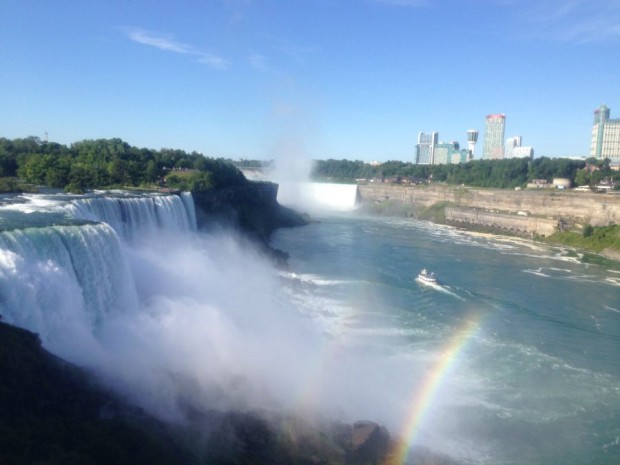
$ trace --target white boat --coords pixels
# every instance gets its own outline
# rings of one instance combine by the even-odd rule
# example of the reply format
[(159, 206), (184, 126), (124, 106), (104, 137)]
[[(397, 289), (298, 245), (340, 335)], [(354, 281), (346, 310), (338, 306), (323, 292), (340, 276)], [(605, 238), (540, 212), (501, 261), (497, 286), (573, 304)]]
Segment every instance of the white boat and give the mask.
[(422, 269), (417, 278), (418, 281), (424, 284), (430, 285), (434, 285), (438, 284), (438, 280), (436, 276), (433, 272), (429, 272), (425, 269)]

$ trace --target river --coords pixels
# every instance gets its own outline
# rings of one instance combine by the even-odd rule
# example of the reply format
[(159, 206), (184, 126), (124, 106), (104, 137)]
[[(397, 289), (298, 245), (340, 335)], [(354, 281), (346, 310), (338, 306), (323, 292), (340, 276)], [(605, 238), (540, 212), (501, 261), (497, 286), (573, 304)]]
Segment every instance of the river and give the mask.
[[(307, 310), (327, 328), (337, 349), (327, 354), (333, 357), (349, 357), (351, 364), (338, 362), (345, 377), (348, 369), (356, 383), (362, 378), (366, 384), (350, 387), (352, 398), (356, 389), (374, 392), (374, 402), (364, 405), (364, 414), (388, 422), (392, 431), (416, 447), (428, 448), (463, 463), (524, 464), (615, 464), (620, 463), (620, 273), (610, 266), (581, 264), (574, 252), (525, 240), (477, 234), (409, 219), (371, 217), (351, 211), (318, 216), (319, 222), (300, 229), (277, 231), (273, 244), (290, 253), (290, 270), (307, 288)], [(422, 285), (414, 280), (423, 267), (439, 275), (438, 286)]]

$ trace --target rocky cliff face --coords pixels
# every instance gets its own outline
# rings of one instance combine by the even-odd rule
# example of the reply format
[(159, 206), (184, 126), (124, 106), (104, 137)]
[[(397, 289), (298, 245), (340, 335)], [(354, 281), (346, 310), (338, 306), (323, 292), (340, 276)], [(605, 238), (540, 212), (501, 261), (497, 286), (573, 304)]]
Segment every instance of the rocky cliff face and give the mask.
[(222, 189), (193, 192), (198, 225), (199, 229), (204, 229), (215, 223), (228, 225), (239, 229), (263, 242), (267, 241), (274, 230), (278, 228), (300, 226), (308, 223), (307, 218), (288, 208), (281, 206), (277, 201), (278, 185), (270, 182), (253, 182), (249, 181), (245, 184)]
[[(551, 220), (557, 223), (602, 226), (620, 223), (620, 195), (606, 194), (565, 192), (554, 190), (527, 190), (517, 191), (493, 189), (482, 189), (436, 185), (426, 186), (392, 186), (391, 185), (359, 185), (360, 198), (364, 201), (382, 202), (388, 200), (395, 200), (422, 208), (431, 206), (439, 202), (448, 202), (457, 209), (453, 212), (459, 217), (454, 220), (467, 221), (477, 221), (473, 211), (467, 212), (467, 209), (485, 210), (483, 221), (489, 221), (489, 215), (497, 214), (499, 223), (503, 222), (509, 227), (529, 227), (528, 233), (533, 226), (532, 218), (536, 218), (542, 229), (547, 230), (549, 225), (541, 219)], [(505, 215), (522, 216), (511, 219)], [(524, 220), (525, 215), (530, 218)]]
[(0, 459), (1, 465), (18, 465), (36, 463), (54, 465), (77, 464), (107, 465), (112, 464), (205, 465), (266, 465), (317, 464), (370, 465), (382, 463), (390, 440), (386, 429), (373, 422), (359, 422), (353, 425), (333, 423), (318, 427), (297, 419), (267, 413), (208, 410), (187, 410), (185, 423), (168, 425), (127, 404), (116, 395), (100, 387), (91, 375), (43, 350), (36, 334), (0, 322)]

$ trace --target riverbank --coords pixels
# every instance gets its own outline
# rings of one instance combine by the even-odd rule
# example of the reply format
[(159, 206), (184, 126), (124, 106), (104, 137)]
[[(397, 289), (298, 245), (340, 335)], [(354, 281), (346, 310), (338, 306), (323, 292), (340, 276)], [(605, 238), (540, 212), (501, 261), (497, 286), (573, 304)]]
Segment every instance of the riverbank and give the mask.
[(609, 227), (620, 223), (620, 195), (566, 192), (553, 190), (535, 190), (517, 191), (494, 189), (484, 189), (439, 185), (410, 186), (372, 185), (358, 185), (361, 207), (371, 213), (392, 216), (414, 217), (473, 231), (529, 238), (556, 245), (564, 245), (600, 255), (611, 260), (620, 261), (620, 227)]

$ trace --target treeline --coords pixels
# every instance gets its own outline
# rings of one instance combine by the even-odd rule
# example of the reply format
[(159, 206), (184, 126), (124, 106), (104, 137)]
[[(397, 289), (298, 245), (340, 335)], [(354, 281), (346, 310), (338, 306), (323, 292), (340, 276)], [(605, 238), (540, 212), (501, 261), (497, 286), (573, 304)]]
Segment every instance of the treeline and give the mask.
[(338, 160), (316, 160), (313, 166), (312, 177), (317, 180), (324, 179), (339, 181), (351, 181), (361, 179), (397, 180), (406, 178), (421, 181), (445, 182), (449, 184), (463, 184), (474, 187), (510, 188), (524, 186), (529, 182), (540, 179), (550, 182), (555, 178), (569, 178), (575, 186), (586, 185), (594, 186), (604, 179), (620, 180), (620, 173), (610, 169), (609, 159), (601, 160), (592, 159), (581, 160), (542, 157), (533, 159), (525, 158), (498, 160), (477, 160), (462, 164), (420, 165), (398, 161), (390, 161), (374, 166), (360, 161)]
[(158, 150), (134, 147), (118, 138), (110, 139), (84, 140), (67, 146), (53, 142), (44, 142), (34, 136), (21, 139), (0, 138), (0, 190), (11, 191), (17, 190), (25, 183), (64, 189), (68, 192), (80, 193), (92, 188), (147, 187), (163, 186), (188, 190), (198, 190), (243, 184), (246, 180), (242, 173), (226, 160), (209, 158), (197, 153), (165, 148)]

